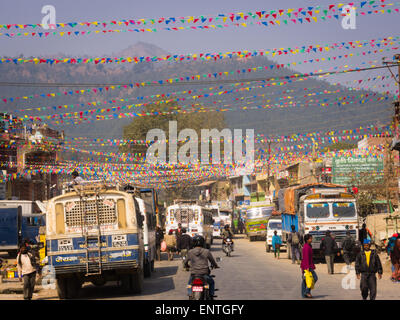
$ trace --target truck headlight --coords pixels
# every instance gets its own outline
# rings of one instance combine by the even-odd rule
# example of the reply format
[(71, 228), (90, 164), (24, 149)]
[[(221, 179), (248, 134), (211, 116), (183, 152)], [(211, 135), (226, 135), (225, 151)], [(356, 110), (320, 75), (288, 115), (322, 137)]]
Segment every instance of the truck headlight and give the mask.
[(113, 235), (112, 238), (112, 247), (122, 247), (127, 246), (127, 235)]
[(60, 239), (62, 240), (58, 240), (58, 251), (72, 251), (73, 249), (73, 243), (72, 239)]

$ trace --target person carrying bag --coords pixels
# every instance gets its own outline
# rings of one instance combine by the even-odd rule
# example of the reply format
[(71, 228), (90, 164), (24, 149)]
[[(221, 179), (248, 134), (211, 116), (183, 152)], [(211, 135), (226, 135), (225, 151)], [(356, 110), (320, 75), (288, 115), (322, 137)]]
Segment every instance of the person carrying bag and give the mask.
[(31, 300), (33, 295), (36, 277), (37, 269), (37, 265), (36, 260), (33, 254), (29, 252), (27, 246), (23, 244), (17, 257), (17, 263), (18, 273), (21, 283), (23, 278), (24, 283), (23, 288), (24, 300)]

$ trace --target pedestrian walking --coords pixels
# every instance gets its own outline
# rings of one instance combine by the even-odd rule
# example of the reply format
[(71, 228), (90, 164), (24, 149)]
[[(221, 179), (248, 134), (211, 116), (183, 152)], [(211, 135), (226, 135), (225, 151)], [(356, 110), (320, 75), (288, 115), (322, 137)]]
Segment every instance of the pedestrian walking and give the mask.
[(313, 252), (311, 244), (312, 242), (312, 237), (309, 233), (304, 236), (304, 244), (302, 252), (302, 256), (303, 258), (300, 267), (302, 271), (302, 278), (301, 293), (303, 298), (312, 298), (311, 291), (312, 288), (307, 286), (305, 272), (308, 271), (310, 272), (313, 278), (314, 284), (316, 283), (318, 279), (317, 275), (315, 271), (315, 266), (313, 262)]
[(392, 265), (392, 276), (391, 280), (395, 282), (396, 282), (400, 281), (400, 238), (397, 238), (394, 245), (392, 252), (390, 253), (390, 257)]
[(291, 224), (291, 230), (292, 230), (288, 238), (288, 242), (291, 246), (292, 264), (298, 263), (299, 265), (301, 258), (300, 247), (302, 244), (302, 238), (299, 232), (296, 232), (295, 226)]
[(381, 279), (382, 277), (383, 271), (380, 259), (378, 255), (375, 250), (371, 250), (370, 239), (364, 239), (363, 244), (363, 250), (358, 254), (356, 258), (355, 267), (357, 279), (361, 279), (360, 284), (361, 294), (364, 301), (370, 296), (370, 300), (375, 300), (376, 298), (377, 288), (376, 273), (378, 273), (378, 278)]
[(340, 255), (337, 244), (335, 240), (331, 235), (330, 230), (326, 231), (326, 235), (321, 241), (320, 246), (320, 250), (323, 252), (328, 269), (328, 274), (334, 274), (334, 262), (335, 254)]
[(355, 245), (355, 241), (351, 235), (351, 232), (347, 230), (346, 235), (342, 245), (343, 251), (343, 257), (345, 262), (347, 266), (348, 271), (350, 271), (352, 260), (353, 262), (353, 256)]
[(164, 237), (164, 233), (160, 226), (158, 225), (156, 228), (156, 257), (159, 262), (161, 259), (161, 242), (163, 241)]
[(186, 233), (186, 229), (184, 228), (182, 228), (182, 233), (177, 239), (177, 250), (180, 254), (184, 264), (189, 250), (192, 249), (193, 244), (192, 241), (192, 237)]
[[(394, 233), (388, 240), (388, 242), (386, 246), (386, 252), (389, 259), (392, 260), (391, 257), (391, 255), (395, 246), (396, 241), (399, 236), (399, 234), (398, 233)], [(391, 280), (395, 282), (396, 282), (394, 274), (395, 270), (395, 268), (392, 262), (391, 260), (391, 266), (392, 274)]]
[(174, 236), (174, 231), (171, 229), (167, 235), (166, 234), (165, 239), (167, 247), (168, 261), (173, 260), (174, 252), (176, 251), (177, 241), (175, 234)]
[(372, 234), (368, 228), (367, 228), (365, 223), (363, 223), (362, 227), (359, 231), (359, 241), (363, 244), (365, 239), (371, 240)]
[(25, 244), (23, 244), (20, 249), (20, 251), (17, 257), (17, 264), (18, 274), (21, 282), (24, 281), (23, 290), (24, 300), (31, 300), (33, 295), (36, 277), (36, 268), (37, 266), (35, 258), (33, 254), (29, 252)]
[(274, 257), (278, 259), (279, 259), (280, 253), (280, 248), (282, 244), (281, 236), (277, 235), (277, 231), (275, 229), (274, 234), (274, 236), (272, 238), (272, 245), (274, 252)]

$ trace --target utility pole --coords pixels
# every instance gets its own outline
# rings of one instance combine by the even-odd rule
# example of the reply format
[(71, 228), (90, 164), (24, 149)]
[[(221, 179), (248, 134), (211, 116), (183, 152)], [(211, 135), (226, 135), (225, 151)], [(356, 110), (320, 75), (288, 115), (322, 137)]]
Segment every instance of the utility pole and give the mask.
[[(400, 197), (399, 188), (400, 190), (399, 182), (400, 176), (399, 172), (400, 168), (400, 148), (398, 147), (399, 135), (400, 108), (400, 54), (394, 55), (395, 62), (389, 61), (385, 61), (385, 58), (383, 58), (383, 64), (386, 64), (393, 78), (398, 85), (399, 91), (397, 95), (397, 101), (394, 101), (393, 106), (394, 104), (394, 115), (393, 119), (394, 131), (394, 135), (391, 148), (390, 147), (389, 152), (395, 150), (399, 152), (399, 163), (395, 169), (397, 180), (397, 188), (398, 208), (400, 208)], [(396, 78), (391, 69), (391, 67), (398, 66), (398, 75), (399, 79)], [(391, 156), (390, 159), (391, 162)]]
[(268, 196), (270, 196), (270, 166), (271, 150), (271, 141), (268, 141), (268, 158), (267, 175), (267, 186)]

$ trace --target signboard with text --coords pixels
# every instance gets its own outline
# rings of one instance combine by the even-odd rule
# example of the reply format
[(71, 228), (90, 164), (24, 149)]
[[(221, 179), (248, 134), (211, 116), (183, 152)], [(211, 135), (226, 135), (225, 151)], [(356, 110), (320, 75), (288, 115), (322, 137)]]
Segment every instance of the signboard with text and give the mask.
[(332, 171), (333, 183), (336, 184), (350, 185), (353, 177), (359, 174), (371, 173), (371, 176), (379, 177), (383, 174), (384, 164), (382, 159), (371, 157), (360, 158), (356, 157), (342, 157), (338, 158), (332, 158)]

